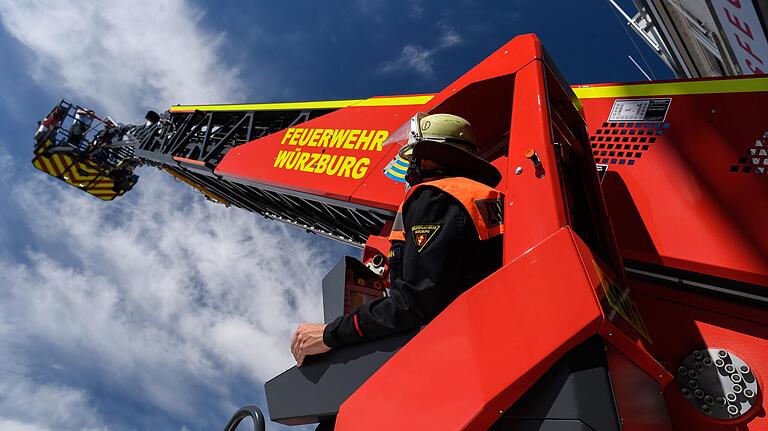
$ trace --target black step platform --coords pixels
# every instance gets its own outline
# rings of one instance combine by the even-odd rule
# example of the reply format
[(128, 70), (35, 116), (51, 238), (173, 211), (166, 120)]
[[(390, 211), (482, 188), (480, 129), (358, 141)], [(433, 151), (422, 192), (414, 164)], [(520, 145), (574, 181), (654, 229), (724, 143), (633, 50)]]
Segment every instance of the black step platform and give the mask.
[(265, 383), (265, 389), (271, 421), (287, 425), (296, 425), (321, 422), (331, 419), (337, 414), (342, 403), (376, 371), (416, 334), (419, 330), (413, 330), (369, 342), (338, 349), (334, 349), (326, 354), (308, 357), (301, 368), (293, 367)]

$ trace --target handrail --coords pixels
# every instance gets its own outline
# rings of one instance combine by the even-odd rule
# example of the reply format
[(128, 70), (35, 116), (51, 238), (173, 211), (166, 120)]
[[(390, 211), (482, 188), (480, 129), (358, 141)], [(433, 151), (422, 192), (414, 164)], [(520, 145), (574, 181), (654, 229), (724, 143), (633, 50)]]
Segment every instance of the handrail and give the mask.
[(254, 424), (254, 431), (265, 431), (265, 421), (263, 413), (257, 406), (252, 405), (248, 405), (241, 408), (233, 415), (224, 429), (224, 431), (234, 431), (243, 419), (250, 416), (253, 420)]

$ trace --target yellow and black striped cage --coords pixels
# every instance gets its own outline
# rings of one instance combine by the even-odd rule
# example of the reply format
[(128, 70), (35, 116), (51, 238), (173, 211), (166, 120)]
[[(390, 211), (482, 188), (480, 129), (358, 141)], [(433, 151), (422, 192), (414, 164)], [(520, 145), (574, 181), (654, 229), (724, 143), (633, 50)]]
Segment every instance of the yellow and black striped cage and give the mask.
[(53, 145), (51, 139), (47, 139), (40, 145), (36, 146), (32, 163), (34, 167), (43, 172), (57, 178), (102, 200), (110, 201), (126, 192), (115, 185), (115, 181), (108, 175), (113, 168), (103, 168), (89, 160), (79, 160), (69, 154), (53, 154), (48, 151)]

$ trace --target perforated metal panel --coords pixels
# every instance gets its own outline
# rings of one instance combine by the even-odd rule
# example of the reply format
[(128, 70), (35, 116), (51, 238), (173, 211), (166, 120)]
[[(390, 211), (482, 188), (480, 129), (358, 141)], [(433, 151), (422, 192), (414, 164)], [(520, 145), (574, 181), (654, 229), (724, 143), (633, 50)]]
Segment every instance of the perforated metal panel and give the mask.
[(645, 152), (650, 150), (654, 143), (665, 134), (666, 130), (670, 128), (670, 123), (620, 122), (606, 122), (599, 128), (595, 130), (595, 134), (590, 137), (591, 145), (595, 162), (610, 165), (621, 165), (632, 166), (640, 160)]

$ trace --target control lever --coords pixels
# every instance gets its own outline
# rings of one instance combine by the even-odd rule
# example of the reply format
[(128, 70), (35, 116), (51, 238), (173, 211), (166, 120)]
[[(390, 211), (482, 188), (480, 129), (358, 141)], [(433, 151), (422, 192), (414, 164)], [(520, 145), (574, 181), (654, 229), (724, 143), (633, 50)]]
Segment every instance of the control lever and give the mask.
[(528, 148), (525, 153), (525, 157), (532, 161), (535, 171), (535, 176), (538, 178), (543, 178), (545, 175), (545, 171), (542, 164), (539, 156), (533, 148)]

